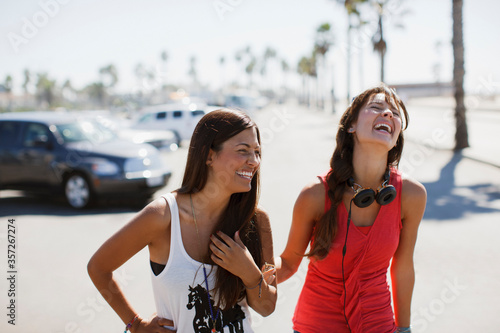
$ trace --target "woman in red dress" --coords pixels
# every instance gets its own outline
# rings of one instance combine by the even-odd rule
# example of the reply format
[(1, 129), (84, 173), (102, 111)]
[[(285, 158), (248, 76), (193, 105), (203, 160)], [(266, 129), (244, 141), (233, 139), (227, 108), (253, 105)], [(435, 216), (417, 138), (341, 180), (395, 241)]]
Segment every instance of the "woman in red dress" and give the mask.
[[(330, 163), (330, 170), (303, 189), (296, 201), (287, 245), (277, 262), (277, 277), (280, 284), (296, 272), (305, 254), (310, 258), (307, 275), (293, 316), (293, 330), (302, 333), (326, 332), (379, 333), (410, 332), (410, 308), (415, 276), (413, 258), (418, 228), (425, 209), (426, 191), (422, 184), (405, 176), (397, 169), (403, 150), (403, 129), (408, 125), (408, 115), (404, 104), (392, 89), (382, 85), (365, 91), (354, 99), (341, 118), (336, 140), (337, 144)], [(391, 288), (388, 283), (387, 273), (390, 266)], [(310, 252), (305, 252), (310, 244)]]

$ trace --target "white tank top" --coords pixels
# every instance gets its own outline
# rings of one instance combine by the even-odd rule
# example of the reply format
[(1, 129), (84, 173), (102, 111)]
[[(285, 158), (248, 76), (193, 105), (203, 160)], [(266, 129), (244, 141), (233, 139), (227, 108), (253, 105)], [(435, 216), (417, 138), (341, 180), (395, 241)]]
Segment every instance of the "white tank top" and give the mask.
[[(173, 320), (175, 329), (180, 333), (193, 333), (212, 332), (213, 319), (217, 314), (216, 301), (211, 296), (212, 316), (205, 286), (205, 281), (202, 263), (194, 260), (187, 254), (182, 241), (178, 207), (175, 198), (171, 192), (163, 196), (169, 205), (171, 213), (171, 229), (170, 252), (166, 265), (159, 275), (152, 274), (152, 284), (156, 307), (157, 316)], [(232, 308), (225, 311), (220, 311), (216, 321), (216, 332), (247, 333), (253, 333), (249, 309), (245, 299)], [(217, 267), (205, 264), (209, 289), (214, 289), (214, 277)]]

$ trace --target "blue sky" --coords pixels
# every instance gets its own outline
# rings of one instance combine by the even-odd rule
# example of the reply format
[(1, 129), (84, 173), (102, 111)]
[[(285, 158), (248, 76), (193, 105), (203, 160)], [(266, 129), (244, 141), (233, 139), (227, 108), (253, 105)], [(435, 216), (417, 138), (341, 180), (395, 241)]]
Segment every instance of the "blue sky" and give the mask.
[[(2, 58), (0, 69), (0, 82), (9, 74), (13, 76), (16, 91), (20, 91), (23, 70), (27, 68), (35, 72), (46, 72), (60, 84), (68, 78), (77, 89), (99, 79), (98, 69), (110, 63), (118, 68), (120, 80), (118, 90), (129, 91), (137, 84), (133, 71), (138, 62), (155, 70), (164, 81), (180, 84), (189, 82), (188, 72), (189, 58), (196, 55), (200, 82), (217, 88), (222, 82), (239, 79), (243, 74), (233, 57), (236, 51), (250, 45), (255, 54), (262, 55), (267, 46), (271, 46), (294, 68), (301, 56), (309, 54), (312, 48), (315, 28), (328, 21), (332, 25), (335, 36), (335, 45), (328, 56), (325, 80), (328, 84), (334, 84), (338, 95), (344, 95), (346, 82), (346, 16), (342, 6), (331, 0), (270, 0), (148, 0), (142, 1), (120, 0), (99, 1), (93, 0), (26, 0), (2, 3), (0, 14), (0, 47)], [(388, 45), (386, 60), (386, 83), (430, 82), (436, 80), (432, 68), (437, 62), (441, 64), (440, 78), (445, 81), (452, 79), (452, 39), (451, 0), (437, 0), (401, 1), (395, 0), (391, 11), (393, 15), (387, 21), (385, 34)], [(464, 1), (464, 28), (466, 51), (466, 86), (470, 92), (487, 92), (498, 85), (483, 83), (500, 81), (500, 70), (496, 59), (500, 49), (496, 35), (500, 30), (500, 20), (496, 17), (500, 9), (500, 2), (492, 0)], [(379, 59), (373, 51), (369, 37), (374, 29), (374, 23), (366, 26), (361, 34), (357, 35), (352, 58), (352, 90), (356, 92), (379, 81)], [(276, 68), (271, 65), (269, 81), (256, 81), (265, 84), (282, 80)], [(159, 57), (164, 49), (170, 56), (165, 68)], [(225, 56), (227, 64), (223, 72), (219, 65), (220, 56)], [(290, 75), (288, 79), (291, 84), (298, 84), (299, 80)], [(402, 24), (404, 29), (395, 28), (395, 24)], [(436, 42), (441, 42), (441, 47), (437, 50)]]

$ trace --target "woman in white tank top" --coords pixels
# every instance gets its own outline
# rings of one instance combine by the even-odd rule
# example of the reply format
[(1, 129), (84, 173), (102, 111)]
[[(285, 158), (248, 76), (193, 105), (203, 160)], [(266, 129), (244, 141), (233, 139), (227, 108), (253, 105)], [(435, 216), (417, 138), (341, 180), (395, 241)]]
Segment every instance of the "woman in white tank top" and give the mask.
[[(274, 311), (277, 297), (271, 229), (268, 215), (258, 207), (260, 152), (260, 136), (256, 124), (243, 112), (228, 110), (217, 110), (209, 113), (200, 120), (192, 136), (183, 180), (181, 188), (150, 203), (124, 227), (102, 245), (88, 263), (89, 275), (97, 288), (126, 325), (125, 330), (135, 333), (146, 332), (226, 332), (243, 333), (252, 332), (249, 307), (265, 317)], [(150, 319), (144, 319), (136, 312), (116, 283), (111, 273), (147, 245), (150, 251), (151, 274), (157, 314)]]

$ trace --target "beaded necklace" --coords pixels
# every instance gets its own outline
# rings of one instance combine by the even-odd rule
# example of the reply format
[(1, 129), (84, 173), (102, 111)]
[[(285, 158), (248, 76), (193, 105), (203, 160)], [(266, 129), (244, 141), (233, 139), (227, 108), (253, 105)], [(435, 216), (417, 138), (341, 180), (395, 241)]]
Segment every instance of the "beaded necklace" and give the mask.
[[(212, 333), (216, 333), (217, 332), (216, 327), (216, 323), (218, 319), (220, 313), (220, 309), (219, 307), (216, 314), (214, 318), (212, 302), (210, 296), (207, 275), (205, 265), (202, 261), (203, 270), (204, 274), (204, 280), (207, 294), (210, 311), (211, 318), (213, 323), (213, 326), (211, 331)], [(195, 212), (191, 193), (190, 196), (190, 202), (194, 221), (198, 240), (198, 243), (200, 255), (202, 254), (201, 244), (198, 227)]]

